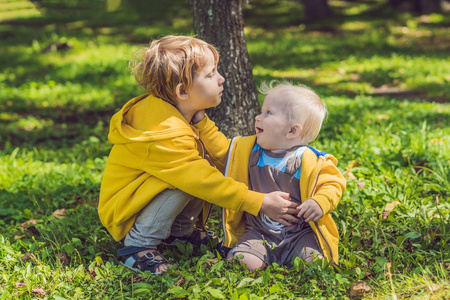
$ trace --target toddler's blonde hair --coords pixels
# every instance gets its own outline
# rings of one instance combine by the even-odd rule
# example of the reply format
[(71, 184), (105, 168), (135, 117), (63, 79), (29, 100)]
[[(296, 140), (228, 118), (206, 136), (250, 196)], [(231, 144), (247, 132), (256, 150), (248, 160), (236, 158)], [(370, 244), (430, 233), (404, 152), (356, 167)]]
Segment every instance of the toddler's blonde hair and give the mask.
[(276, 81), (272, 81), (268, 83), (264, 82), (260, 88), (260, 92), (266, 95), (275, 91), (278, 91), (282, 93), (283, 97), (282, 99), (276, 99), (282, 101), (286, 105), (285, 110), (286, 117), (289, 125), (300, 124), (302, 128), (300, 135), (302, 142), (308, 144), (314, 141), (317, 137), (321, 129), (324, 120), (327, 114), (327, 108), (318, 95), (310, 88), (304, 85), (294, 85), (290, 82), (284, 81), (280, 83)]
[(179, 83), (183, 84), (185, 89), (189, 89), (192, 86), (194, 74), (203, 68), (207, 61), (206, 53), (208, 49), (212, 51), (216, 66), (219, 60), (219, 55), (215, 47), (198, 38), (187, 36), (166, 36), (160, 39), (152, 41), (149, 46), (138, 51), (130, 62), (130, 66), (137, 82), (149, 93), (170, 103), (176, 106), (176, 88)]

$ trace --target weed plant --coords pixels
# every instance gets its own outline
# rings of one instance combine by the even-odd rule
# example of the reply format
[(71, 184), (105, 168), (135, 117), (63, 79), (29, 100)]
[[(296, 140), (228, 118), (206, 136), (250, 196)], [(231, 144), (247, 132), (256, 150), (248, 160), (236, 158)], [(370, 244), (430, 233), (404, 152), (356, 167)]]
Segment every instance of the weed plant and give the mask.
[[(257, 85), (266, 80), (288, 80), (309, 85), (319, 93), (327, 104), (329, 115), (322, 131), (313, 146), (335, 155), (347, 179), (347, 189), (334, 215), (340, 234), (340, 264), (334, 267), (319, 259), (310, 267), (299, 259), (294, 260), (292, 269), (274, 264), (263, 271), (249, 272), (236, 262), (222, 259), (210, 248), (193, 249), (190, 244), (162, 250), (175, 266), (162, 276), (131, 272), (118, 263), (115, 252), (121, 245), (113, 240), (98, 219), (97, 208), (101, 177), (110, 148), (107, 138), (110, 117), (129, 99), (143, 93), (135, 84), (126, 65), (139, 44), (164, 34), (192, 34), (187, 5), (176, 1), (182, 11), (178, 16), (174, 7), (166, 11), (169, 17), (155, 16), (154, 21), (141, 19), (141, 14), (128, 3), (120, 11), (100, 13), (102, 18), (81, 18), (80, 14), (70, 15), (41, 15), (34, 7), (31, 11), (13, 10), (10, 2), (7, 10), (0, 3), (0, 16), (6, 16), (0, 27), (0, 187), (0, 299), (338, 299), (348, 299), (353, 293), (352, 283), (362, 279), (370, 288), (361, 297), (369, 299), (448, 299), (450, 267), (450, 191), (450, 64), (448, 60), (448, 15), (417, 16), (383, 11), (376, 15), (358, 15), (354, 8), (340, 8), (348, 13), (317, 24), (303, 25), (288, 11), (301, 12), (301, 7), (290, 0), (285, 11), (279, 6), (273, 15), (273, 25), (268, 28), (260, 25), (260, 15), (270, 13), (272, 2), (268, 0), (246, 9), (246, 38)], [(215, 207), (208, 224), (216, 233), (221, 234), (220, 210)], [(337, 12), (342, 1), (333, 1)]]

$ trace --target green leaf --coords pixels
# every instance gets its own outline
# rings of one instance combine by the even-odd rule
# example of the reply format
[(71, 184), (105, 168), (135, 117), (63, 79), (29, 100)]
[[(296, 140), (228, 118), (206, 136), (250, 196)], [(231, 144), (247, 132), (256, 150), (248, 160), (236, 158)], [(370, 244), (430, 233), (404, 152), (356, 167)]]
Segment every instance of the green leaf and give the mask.
[(406, 239), (411, 238), (409, 239), (414, 239), (418, 238), (422, 236), (420, 233), (416, 232), (410, 232), (404, 235), (405, 240)]
[(281, 291), (281, 287), (280, 284), (276, 284), (272, 286), (269, 289), (269, 293), (272, 294), (276, 293), (280, 291)]
[(220, 290), (211, 288), (207, 288), (206, 291), (210, 293), (214, 298), (224, 299), (225, 298)]
[(241, 288), (245, 286), (254, 281), (254, 279), (253, 278), (245, 277), (247, 278), (243, 278), (239, 283), (236, 288)]

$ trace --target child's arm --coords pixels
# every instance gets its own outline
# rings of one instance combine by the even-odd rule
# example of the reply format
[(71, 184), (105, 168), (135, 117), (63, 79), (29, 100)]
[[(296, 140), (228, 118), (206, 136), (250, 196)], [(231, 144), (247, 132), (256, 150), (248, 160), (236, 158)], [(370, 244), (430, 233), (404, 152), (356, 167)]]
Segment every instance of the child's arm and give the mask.
[(224, 177), (220, 171), (210, 165), (206, 160), (201, 158), (196, 148), (196, 141), (191, 137), (186, 136), (171, 140), (164, 140), (153, 144), (148, 150), (152, 155), (152, 159), (145, 159), (142, 163), (142, 169), (151, 175), (191, 195), (217, 205), (237, 211), (242, 210), (250, 213), (256, 215), (260, 210), (278, 222), (289, 225), (288, 221), (293, 222), (297, 221), (291, 214), (295, 213), (295, 203), (282, 198), (288, 197), (286, 193), (281, 192), (266, 194), (259, 193), (249, 190), (247, 186), (228, 177)]

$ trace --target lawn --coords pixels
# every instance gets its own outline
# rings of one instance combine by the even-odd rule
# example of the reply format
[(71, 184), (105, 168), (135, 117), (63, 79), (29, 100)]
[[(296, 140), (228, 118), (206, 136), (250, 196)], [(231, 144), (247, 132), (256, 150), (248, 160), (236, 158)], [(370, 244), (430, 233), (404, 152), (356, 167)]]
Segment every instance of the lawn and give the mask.
[[(325, 21), (306, 25), (297, 20), (301, 6), (288, 0), (275, 11), (272, 0), (258, 1), (266, 5), (246, 7), (246, 38), (256, 84), (277, 78), (309, 85), (321, 95), (329, 110), (329, 116), (314, 146), (335, 155), (347, 179), (347, 190), (333, 215), (340, 233), (340, 265), (333, 267), (320, 260), (310, 268), (297, 259), (291, 269), (276, 265), (259, 272), (248, 272), (236, 262), (223, 260), (210, 248), (193, 249), (190, 245), (163, 249), (165, 254), (173, 259), (174, 267), (162, 276), (154, 277), (146, 273), (135, 273), (121, 266), (116, 259), (116, 250), (120, 247), (102, 226), (97, 215), (98, 196), (103, 169), (111, 146), (107, 140), (110, 117), (129, 99), (144, 92), (136, 86), (128, 66), (128, 61), (139, 46), (164, 34), (193, 34), (189, 6), (181, 0), (174, 1), (159, 14), (147, 6), (136, 10), (135, 1), (126, 2), (116, 11), (104, 11), (98, 1), (69, 1), (65, 4), (90, 4), (95, 10), (76, 6), (61, 13), (61, 8), (47, 7), (46, 15), (31, 2), (22, 0), (1, 0), (0, 8), (0, 207), (0, 299), (152, 299), (163, 298), (210, 299), (347, 299), (359, 292), (364, 299), (448, 299), (450, 279), (450, 105), (449, 16), (438, 14), (420, 16), (385, 9), (369, 14), (367, 6), (345, 1), (331, 1), (337, 15)], [(215, 208), (208, 224), (216, 233), (221, 234), (220, 209)], [(272, 27), (262, 21), (271, 12)], [(380, 1), (366, 1), (376, 7)]]

